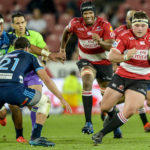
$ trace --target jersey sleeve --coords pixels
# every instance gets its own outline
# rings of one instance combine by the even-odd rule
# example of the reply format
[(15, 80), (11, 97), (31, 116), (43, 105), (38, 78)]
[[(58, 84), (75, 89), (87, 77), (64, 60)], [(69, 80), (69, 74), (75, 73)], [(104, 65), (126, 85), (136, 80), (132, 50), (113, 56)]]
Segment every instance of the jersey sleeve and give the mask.
[(114, 48), (118, 50), (122, 55), (126, 49), (125, 42), (122, 37), (118, 36), (114, 43), (112, 44), (112, 48)]
[(76, 22), (76, 18), (73, 18), (69, 23), (67, 26), (67, 28), (69, 31), (70, 32), (75, 32)]
[(29, 40), (31, 44), (40, 48), (44, 48), (46, 45), (46, 44), (41, 34), (37, 32), (34, 32), (32, 35), (32, 39), (29, 39)]
[(105, 22), (103, 27), (104, 31), (103, 34), (103, 38), (104, 40), (115, 39), (115, 34), (111, 25), (109, 22)]
[(41, 69), (44, 69), (44, 66), (43, 68), (39, 60), (38, 61), (38, 57), (37, 59), (36, 57), (32, 55), (32, 61), (33, 67), (35, 71), (36, 72)]

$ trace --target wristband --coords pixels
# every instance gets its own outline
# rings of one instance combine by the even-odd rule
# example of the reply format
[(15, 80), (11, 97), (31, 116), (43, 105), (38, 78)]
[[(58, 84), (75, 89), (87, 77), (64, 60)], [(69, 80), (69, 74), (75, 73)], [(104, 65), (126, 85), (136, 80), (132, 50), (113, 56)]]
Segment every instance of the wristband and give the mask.
[(47, 56), (47, 57), (52, 53), (44, 49), (42, 49), (41, 54), (42, 55)]
[(124, 55), (124, 60), (127, 61), (128, 59), (127, 55), (128, 54)]

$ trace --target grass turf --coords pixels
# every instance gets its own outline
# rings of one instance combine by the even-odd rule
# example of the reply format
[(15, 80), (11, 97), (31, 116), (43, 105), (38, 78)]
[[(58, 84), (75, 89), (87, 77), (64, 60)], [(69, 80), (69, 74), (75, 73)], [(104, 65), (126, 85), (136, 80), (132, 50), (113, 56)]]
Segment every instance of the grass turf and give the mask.
[[(111, 133), (107, 135), (103, 138), (103, 143), (97, 146), (94, 146), (92, 141), (91, 139), (91, 135), (85, 135), (81, 133), (81, 128), (83, 127), (84, 123), (84, 116), (82, 115), (52, 115), (47, 121), (43, 129), (42, 136), (48, 137), (48, 139), (52, 141), (56, 144), (55, 147), (36, 147), (32, 146), (32, 147), (28, 144), (21, 144), (16, 142), (15, 139), (15, 132), (13, 124), (10, 115), (8, 115), (7, 118), (7, 126), (5, 127), (0, 126), (0, 150), (45, 150), (49, 149), (56, 150), (107, 150), (149, 150), (150, 148), (150, 132), (145, 134), (142, 124), (138, 115), (133, 116), (125, 125), (121, 127), (123, 134), (123, 139), (113, 139), (113, 134)], [(30, 138), (31, 130), (31, 122), (29, 116), (24, 116), (23, 124), (24, 126), (24, 136), (27, 140), (28, 139)], [(100, 119), (99, 115), (93, 115), (93, 119), (94, 131), (97, 132), (101, 127), (102, 129), (102, 122)]]

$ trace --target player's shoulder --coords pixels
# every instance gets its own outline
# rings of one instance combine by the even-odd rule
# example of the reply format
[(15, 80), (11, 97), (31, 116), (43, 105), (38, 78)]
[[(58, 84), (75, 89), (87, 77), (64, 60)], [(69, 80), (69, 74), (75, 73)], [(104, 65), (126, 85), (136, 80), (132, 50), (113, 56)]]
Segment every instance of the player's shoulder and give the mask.
[(110, 24), (107, 20), (101, 17), (97, 16), (96, 19), (96, 23), (101, 24), (105, 24), (103, 25), (107, 24)]
[(82, 17), (76, 17), (72, 18), (70, 22), (76, 24), (80, 23), (84, 20), (83, 19)]
[(114, 30), (114, 31), (118, 33), (119, 32), (126, 30), (127, 30), (127, 26), (124, 24), (125, 25), (121, 25)]
[(27, 30), (28, 33), (25, 34), (31, 36), (42, 35), (38, 32), (33, 30)]
[(126, 29), (128, 30), (124, 30), (119, 36), (119, 37), (127, 39), (127, 38), (132, 37), (133, 37), (133, 34), (131, 29)]

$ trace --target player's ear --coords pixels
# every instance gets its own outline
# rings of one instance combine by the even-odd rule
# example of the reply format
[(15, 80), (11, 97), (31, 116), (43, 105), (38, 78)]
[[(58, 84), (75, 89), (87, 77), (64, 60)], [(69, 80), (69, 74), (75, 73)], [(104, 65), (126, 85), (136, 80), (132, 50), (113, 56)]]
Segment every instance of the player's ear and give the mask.
[(14, 25), (15, 24), (11, 23), (11, 26), (14, 30)]

